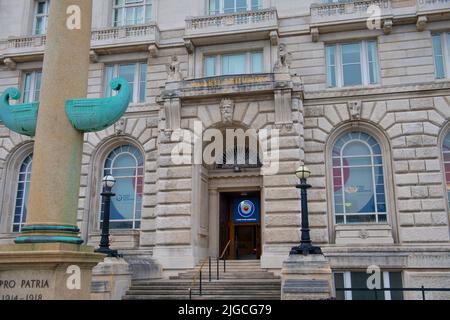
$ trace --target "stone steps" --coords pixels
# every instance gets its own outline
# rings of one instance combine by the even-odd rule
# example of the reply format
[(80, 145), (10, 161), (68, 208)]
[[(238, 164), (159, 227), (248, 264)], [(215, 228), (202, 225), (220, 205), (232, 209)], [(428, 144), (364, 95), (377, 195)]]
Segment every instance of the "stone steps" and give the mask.
[[(134, 281), (130, 289), (123, 298), (129, 300), (136, 299), (136, 300), (183, 299), (189, 299), (189, 288), (191, 288), (192, 298), (194, 300), (276, 300), (280, 299), (281, 291), (281, 282), (280, 278), (272, 273), (260, 268), (260, 262), (256, 260), (248, 261), (234, 261), (227, 261), (226, 273), (223, 273), (223, 261), (219, 262), (220, 270), (220, 280), (215, 280), (217, 266), (215, 261), (212, 261), (212, 282), (209, 281), (208, 263), (204, 265), (202, 273), (202, 296), (199, 295), (199, 282), (198, 275), (199, 265), (194, 269), (183, 272), (176, 276), (161, 280)], [(192, 280), (195, 275), (196, 277), (194, 286)]]

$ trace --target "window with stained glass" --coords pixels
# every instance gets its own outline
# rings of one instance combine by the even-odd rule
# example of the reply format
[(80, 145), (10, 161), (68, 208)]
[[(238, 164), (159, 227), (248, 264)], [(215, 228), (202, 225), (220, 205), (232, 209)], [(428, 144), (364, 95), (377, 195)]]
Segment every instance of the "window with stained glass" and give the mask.
[[(132, 145), (123, 145), (114, 149), (105, 160), (103, 174), (106, 175), (112, 175), (116, 179), (116, 183), (113, 189), (115, 196), (111, 199), (110, 224), (111, 229), (139, 229), (141, 218), (143, 191), (144, 165), (144, 158), (142, 152), (136, 147)], [(104, 208), (102, 202), (101, 206), (100, 223), (100, 228), (102, 223)]]
[(333, 195), (334, 215), (336, 224), (380, 223), (387, 223), (387, 214), (385, 181), (383, 165), (383, 158), (381, 148), (378, 142), (371, 136), (362, 132), (350, 132), (341, 136), (334, 145), (332, 154), (333, 174)]

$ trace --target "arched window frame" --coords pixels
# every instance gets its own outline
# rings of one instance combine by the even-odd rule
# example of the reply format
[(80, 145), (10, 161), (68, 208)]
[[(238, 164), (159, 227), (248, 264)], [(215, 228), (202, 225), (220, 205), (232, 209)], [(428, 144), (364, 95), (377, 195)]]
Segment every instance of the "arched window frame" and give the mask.
[(10, 237), (14, 238), (16, 233), (11, 230), (13, 230), (12, 226), (14, 219), (15, 207), (18, 184), (19, 171), (24, 160), (33, 153), (33, 148), (34, 144), (33, 141), (27, 141), (20, 144), (11, 151), (6, 159), (2, 174), (0, 189), (0, 233)]
[[(389, 205), (386, 200), (386, 186), (385, 182), (386, 178), (385, 174), (383, 156), (380, 145), (376, 138), (362, 131), (349, 131), (342, 134), (337, 138), (332, 147), (333, 185), (333, 216), (335, 224), (345, 224), (386, 223), (389, 212)], [(343, 177), (345, 168), (351, 170), (354, 168), (370, 168), (372, 180), (372, 193), (374, 204), (374, 212), (347, 212), (346, 207), (346, 192), (343, 191), (343, 185), (341, 186), (342, 212), (337, 213), (336, 194), (335, 187), (336, 178)], [(355, 156), (353, 155), (344, 155), (346, 148), (355, 142), (360, 143), (367, 147), (368, 153)], [(358, 158), (370, 158), (370, 164), (350, 165), (344, 165), (344, 159), (353, 157)], [(374, 216), (376, 221), (366, 222), (349, 222), (348, 219), (352, 216), (369, 216)], [(377, 168), (381, 168), (382, 180), (382, 192), (379, 192), (379, 185), (376, 180), (377, 174)], [(384, 205), (384, 211), (379, 211), (381, 205)], [(335, 148), (338, 148), (339, 153), (335, 154)], [(336, 170), (338, 170), (338, 176), (334, 175)], [(382, 195), (384, 198), (384, 202), (380, 201)], [(336, 145), (342, 142), (342, 145), (337, 147)], [(338, 221), (338, 217), (342, 218), (342, 221)], [(379, 163), (376, 162), (376, 158), (379, 158)], [(375, 149), (380, 149), (378, 154)], [(336, 159), (339, 163), (335, 166)], [(372, 140), (372, 145), (368, 142)]]
[[(141, 182), (140, 186), (141, 190), (141, 193), (143, 193), (144, 176), (144, 166), (145, 162), (144, 153), (137, 147), (133, 144), (125, 142), (114, 147), (109, 150), (103, 160), (102, 171), (102, 176), (109, 174), (114, 174), (113, 170), (117, 170), (113, 165), (120, 155), (127, 154), (132, 156), (137, 166), (119, 168), (121, 169), (132, 169), (136, 171), (134, 176), (135, 180), (135, 189), (133, 209), (133, 218), (129, 219), (115, 220), (111, 219), (111, 229), (122, 230), (133, 230), (140, 229), (142, 209), (143, 194), (141, 196), (141, 200), (139, 204), (137, 197), (139, 185), (139, 178)], [(106, 163), (113, 153), (117, 150), (126, 147), (132, 147), (136, 152), (126, 151), (120, 151), (111, 158), (110, 166), (106, 167)], [(114, 228), (114, 222), (121, 222), (132, 222), (132, 228)], [(99, 229), (101, 226), (102, 205), (100, 197), (99, 211), (98, 209), (99, 214), (97, 216)], [(117, 187), (117, 180), (129, 178), (127, 175), (127, 177), (115, 176), (116, 180), (116, 185)], [(101, 182), (99, 188), (102, 189)], [(141, 174), (138, 173), (140, 169)], [(134, 154), (138, 152), (138, 155)], [(99, 179), (100, 183), (101, 179)]]
[[(204, 133), (208, 130), (217, 130), (222, 136), (223, 148), (220, 153), (216, 155), (214, 164), (202, 164), (207, 168), (213, 170), (218, 170), (230, 169), (234, 170), (239, 169), (253, 170), (251, 169), (259, 170), (263, 165), (264, 154), (259, 139), (258, 135), (256, 130), (243, 126), (238, 125), (224, 126), (218, 125), (220, 126), (215, 126), (205, 129)], [(243, 130), (244, 134), (248, 134), (245, 137), (245, 145), (243, 149), (234, 144), (232, 148), (227, 148), (227, 137), (226, 130)], [(233, 152), (235, 162), (231, 163), (227, 163), (227, 156), (230, 158)], [(202, 152), (204, 152), (206, 146), (213, 142), (211, 141), (204, 141)], [(256, 142), (256, 150), (252, 149), (250, 145), (251, 142)], [(247, 132), (247, 130), (254, 130), (254, 132)]]
[[(13, 232), (20, 232), (23, 226), (26, 222), (26, 217), (27, 213), (25, 210), (28, 204), (29, 200), (29, 195), (31, 179), (31, 173), (33, 158), (33, 154), (31, 153), (24, 159), (20, 165), (17, 177), (16, 188), (15, 205), (14, 207), (11, 227)], [(20, 209), (19, 217), (20, 216), (19, 222), (16, 222), (15, 220), (17, 213), (17, 208), (21, 208)], [(23, 193), (19, 198), (20, 187), (21, 185)], [(18, 205), (20, 200), (20, 207)]]
[[(446, 200), (447, 206), (447, 212), (450, 212), (450, 190), (449, 179), (447, 179), (447, 175), (450, 179), (450, 171), (445, 168), (447, 163), (450, 170), (450, 161), (446, 161), (445, 157), (445, 153), (449, 154), (450, 158), (450, 149), (446, 152), (444, 150), (444, 146), (447, 136), (450, 140), (450, 121), (442, 128), (441, 133), (439, 137), (438, 145), (440, 149), (440, 158), (441, 166), (443, 174), (443, 193)], [(449, 220), (448, 222), (450, 225), (450, 216), (448, 215)]]
[[(326, 172), (325, 177), (326, 193), (327, 211), (331, 214), (328, 214), (328, 225), (329, 237), (332, 244), (336, 241), (336, 230), (337, 226), (334, 221), (333, 194), (333, 188), (332, 153), (335, 142), (342, 135), (351, 131), (359, 131), (367, 133), (377, 140), (381, 148), (384, 161), (384, 168), (386, 195), (386, 200), (389, 204), (389, 213), (387, 217), (387, 224), (372, 224), (369, 226), (377, 226), (377, 228), (384, 226), (391, 229), (393, 239), (394, 243), (398, 243), (399, 238), (396, 197), (395, 194), (394, 182), (395, 178), (393, 168), (393, 164), (391, 146), (388, 137), (384, 131), (372, 123), (367, 121), (350, 121), (342, 124), (334, 129), (329, 135), (325, 145)], [(367, 224), (352, 224), (344, 226), (350, 227), (354, 230), (362, 230), (366, 228)]]

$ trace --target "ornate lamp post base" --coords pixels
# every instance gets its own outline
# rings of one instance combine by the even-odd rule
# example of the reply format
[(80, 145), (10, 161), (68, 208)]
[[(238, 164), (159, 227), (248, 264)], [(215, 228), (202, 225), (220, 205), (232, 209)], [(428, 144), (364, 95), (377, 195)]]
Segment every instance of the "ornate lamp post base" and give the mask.
[(120, 257), (120, 256), (117, 250), (113, 250), (109, 248), (101, 247), (100, 247), (96, 249), (95, 248), (94, 252), (104, 254), (108, 256), (109, 257)]
[(306, 255), (311, 254), (322, 254), (322, 252), (321, 248), (317, 246), (313, 246), (310, 244), (304, 244), (302, 243), (301, 245), (294, 247), (291, 248), (290, 255), (298, 255), (302, 254), (306, 256)]

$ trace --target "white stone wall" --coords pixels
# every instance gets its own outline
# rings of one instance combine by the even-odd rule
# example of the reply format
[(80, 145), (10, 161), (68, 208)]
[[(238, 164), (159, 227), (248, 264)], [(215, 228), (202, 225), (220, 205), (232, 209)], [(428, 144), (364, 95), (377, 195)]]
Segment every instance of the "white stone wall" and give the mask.
[[(385, 136), (380, 142), (391, 153), (385, 159), (385, 173), (388, 187), (387, 192), (393, 192), (394, 201), (389, 207), (394, 236), (398, 227), (396, 243), (421, 242), (449, 242), (448, 215), (444, 182), (440, 157), (440, 147), (442, 128), (448, 120), (449, 105), (448, 96), (426, 97), (422, 94), (416, 93), (417, 98), (384, 100), (363, 100), (360, 120), (353, 122), (352, 130), (367, 131), (371, 124)], [(338, 97), (336, 104), (306, 104), (305, 109), (305, 161), (314, 173), (310, 181), (313, 186), (310, 210), (312, 215), (322, 215), (322, 224), (313, 220), (313, 226), (324, 226), (332, 209), (327, 192), (326, 186), (331, 184), (331, 172), (326, 167), (330, 160), (330, 155), (325, 152), (330, 135), (341, 126), (351, 121), (345, 100)], [(318, 237), (317, 241), (327, 242), (327, 238)], [(334, 231), (331, 227), (330, 234)]]

